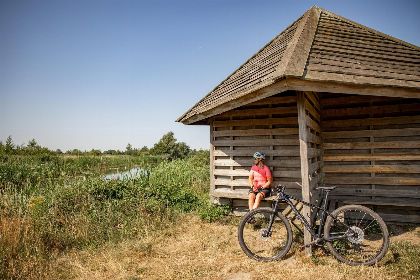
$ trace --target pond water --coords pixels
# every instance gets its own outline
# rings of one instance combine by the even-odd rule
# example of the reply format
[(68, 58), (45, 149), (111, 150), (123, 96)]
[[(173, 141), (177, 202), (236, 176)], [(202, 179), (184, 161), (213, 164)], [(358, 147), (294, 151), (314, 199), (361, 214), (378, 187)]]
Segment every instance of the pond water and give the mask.
[(108, 174), (104, 176), (104, 180), (126, 180), (138, 178), (142, 176), (144, 176), (148, 174), (149, 173), (145, 170), (138, 167), (136, 167), (127, 171), (114, 173)]

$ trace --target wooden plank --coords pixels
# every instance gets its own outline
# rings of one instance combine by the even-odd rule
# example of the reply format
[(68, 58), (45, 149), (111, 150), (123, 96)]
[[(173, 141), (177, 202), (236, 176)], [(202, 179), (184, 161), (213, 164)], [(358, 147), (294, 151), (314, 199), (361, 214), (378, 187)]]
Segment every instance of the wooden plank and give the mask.
[(380, 65), (382, 64), (375, 61), (371, 61), (367, 60), (365, 61), (350, 59), (344, 56), (324, 55), (319, 55), (312, 54), (308, 63), (311, 64), (321, 64), (323, 63), (327, 65), (344, 65), (348, 67), (362, 68), (364, 69), (380, 71), (391, 73), (405, 74), (412, 75), (415, 69), (411, 69), (407, 70), (403, 65), (397, 68), (391, 66), (393, 65), (386, 64)]
[(363, 50), (367, 50), (382, 54), (391, 53), (397, 57), (412, 58), (420, 58), (418, 51), (405, 48), (404, 49), (400, 48), (395, 48), (395, 45), (382, 44), (379, 42), (374, 42), (367, 40), (360, 40), (361, 38), (359, 36), (359, 42), (356, 42), (356, 40), (350, 40), (344, 37), (337, 38), (333, 35), (328, 36), (328, 35), (324, 33), (320, 36), (317, 35), (315, 43), (319, 42), (323, 44), (327, 44), (337, 46), (341, 46), (346, 47), (348, 46), (352, 48), (359, 48), (361, 47), (360, 43), (363, 42)]
[(292, 96), (276, 96), (268, 97), (264, 99), (252, 103), (249, 105), (274, 105), (287, 104), (296, 105), (297, 100), (295, 95), (290, 95)]
[(354, 36), (350, 33), (345, 34), (348, 30), (342, 31), (341, 30), (339, 34), (333, 31), (328, 33), (328, 31), (337, 30), (335, 26), (332, 29), (325, 32), (325, 30), (321, 30), (321, 36), (317, 36), (314, 41), (314, 46), (331, 46), (337, 48), (360, 51), (367, 54), (384, 55), (390, 54), (390, 59), (397, 61), (404, 61), (409, 62), (408, 58), (412, 58), (413, 62), (420, 59), (418, 51), (407, 48), (403, 49), (393, 47), (396, 45), (377, 44), (378, 42), (373, 38), (369, 38), (362, 36), (357, 39), (365, 39), (366, 44), (362, 48), (359, 44), (355, 44), (344, 35)]
[[(225, 176), (242, 177), (249, 176), (250, 173), (249, 170), (243, 169), (237, 169), (233, 170), (227, 169), (215, 169), (214, 171), (214, 175), (217, 176)], [(296, 178), (300, 178), (300, 171), (286, 170), (275, 170), (277, 171), (272, 171), (273, 178), (274, 177), (281, 177)]]
[(385, 148), (393, 149), (416, 148), (420, 148), (420, 142), (414, 141), (402, 141), (396, 142), (390, 141), (388, 142), (360, 142), (338, 143), (325, 143), (323, 144), (323, 148), (327, 150), (330, 149), (370, 149)]
[[(313, 92), (306, 92), (306, 97), (307, 97), (305, 101), (305, 106), (307, 109), (307, 104), (309, 104), (312, 108), (316, 108), (316, 111), (319, 112), (320, 110), (320, 105), (319, 101), (318, 94)], [(319, 120), (319, 116), (317, 119)]]
[[(261, 150), (262, 153), (263, 151), (266, 155), (277, 156), (290, 156), (299, 157), (299, 151), (298, 147), (291, 146), (287, 146), (287, 148), (283, 148), (280, 150), (271, 150), (267, 148), (266, 150)], [(244, 156), (249, 155), (250, 159), (255, 152), (255, 150), (254, 149), (250, 149), (238, 150), (228, 151), (216, 149), (214, 152), (214, 156)]]
[(343, 95), (338, 95), (331, 97), (325, 97), (323, 96), (320, 101), (322, 108), (323, 106), (323, 111), (329, 109), (327, 108), (331, 108), (335, 109), (338, 106), (344, 105), (349, 106), (354, 105), (358, 105), (363, 104), (365, 107), (365, 105), (374, 104), (379, 102), (383, 102), (385, 100), (399, 100), (396, 98), (391, 98), (391, 97), (384, 99), (384, 97), (373, 96), (365, 95), (356, 95), (350, 94), (352, 95), (341, 94)]
[(356, 83), (350, 83), (352, 80), (348, 80), (346, 84), (341, 81), (334, 81), (334, 77), (322, 79), (324, 80), (311, 79), (307, 76), (305, 76), (305, 80), (293, 78), (291, 77), (286, 79), (288, 90), (305, 91), (323, 92), (343, 94), (343, 95), (350, 94), (387, 97), (420, 98), (420, 91), (418, 86), (411, 87), (410, 85), (406, 84), (402, 87), (390, 87), (389, 85), (373, 84), (369, 81), (356, 81)]
[(266, 115), (275, 114), (279, 115), (284, 114), (297, 114), (297, 110), (295, 106), (294, 106), (289, 107), (268, 108), (248, 109), (240, 109), (229, 111), (225, 113), (222, 114), (222, 116), (249, 116)]
[(418, 75), (403, 74), (399, 73), (367, 69), (360, 66), (358, 67), (349, 67), (348, 64), (343, 63), (339, 64), (335, 64), (331, 63), (329, 64), (325, 61), (321, 64), (312, 63), (307, 66), (307, 70), (309, 71), (332, 72), (346, 74), (351, 74), (361, 76), (365, 76), (382, 78), (391, 79), (395, 79), (407, 81), (419, 81)]
[(214, 135), (214, 129), (212, 124), (211, 122), (209, 127), (210, 129), (210, 145), (209, 149), (210, 153), (210, 162), (209, 166), (210, 172), (210, 192), (214, 191), (215, 189), (215, 180), (214, 171), (215, 167), (214, 160), (215, 162), (214, 152), (215, 148), (213, 144), (215, 138)]
[[(249, 189), (249, 183), (248, 179), (234, 179), (236, 180), (224, 179), (216, 178), (215, 181), (215, 186), (225, 186), (224, 190), (225, 189), (233, 187), (241, 187), (247, 190)], [(280, 183), (285, 186), (287, 187), (288, 191), (292, 192), (292, 191), (297, 189), (295, 183), (293, 183), (297, 180), (294, 178), (287, 178), (288, 180), (274, 178), (275, 181), (273, 182), (272, 186), (274, 186)], [(299, 193), (301, 193), (300, 188), (299, 189)]]
[(323, 170), (326, 173), (393, 173), (420, 174), (420, 165), (375, 165), (371, 166), (367, 165), (351, 165), (345, 166), (341, 165), (324, 165)]
[(253, 140), (215, 140), (213, 143), (214, 146), (234, 146), (239, 147), (246, 146), (244, 147), (263, 146), (278, 145), (291, 146), (298, 145), (299, 143), (297, 139), (257, 139)]
[(384, 198), (380, 198), (373, 200), (366, 200), (360, 199), (355, 197), (353, 200), (353, 198), (349, 200), (343, 200), (341, 201), (345, 204), (349, 204), (370, 205), (378, 205), (389, 206), (410, 207), (419, 207), (420, 203), (420, 200), (395, 199), (389, 198), (388, 199)]
[(326, 118), (348, 116), (353, 116), (374, 114), (376, 116), (380, 116), (384, 114), (399, 113), (420, 112), (420, 103), (415, 103), (413, 102), (409, 104), (394, 104), (374, 106), (363, 106), (352, 108), (332, 108), (323, 110), (323, 117)]
[[(250, 158), (249, 160), (243, 159), (241, 160), (237, 159), (233, 160), (234, 159), (220, 159), (214, 160), (214, 165), (217, 166), (245, 166), (249, 167), (253, 164), (253, 160)], [(298, 159), (286, 159), (282, 160), (266, 160), (266, 163), (270, 168), (275, 167), (300, 167), (300, 160)]]
[[(342, 34), (339, 38), (341, 42), (349, 43), (364, 44), (370, 45), (372, 47), (379, 47), (383, 49), (386, 49), (390, 51), (397, 51), (401, 53), (411, 54), (415, 54), (419, 51), (408, 48), (405, 46), (401, 46), (397, 44), (390, 44), (385, 41), (381, 38), (366, 39), (365, 37), (351, 36), (345, 35), (347, 34)], [(331, 33), (326, 30), (321, 30), (317, 35), (316, 39), (321, 41), (333, 43), (335, 42), (334, 38), (336, 38), (336, 33)]]
[(420, 223), (420, 216), (418, 215), (405, 215), (391, 214), (387, 214), (379, 213), (380, 215), (384, 220), (384, 221), (389, 222), (405, 223), (418, 224)]
[(331, 195), (335, 197), (341, 197), (341, 199), (344, 199), (343, 196), (348, 196), (349, 199), (368, 199), (365, 197), (373, 197), (371, 196), (385, 198), (396, 199), (400, 198), (406, 201), (410, 199), (416, 200), (420, 199), (420, 194), (415, 187), (410, 186), (404, 187), (400, 186), (396, 187), (391, 190), (388, 188), (385, 189), (381, 187), (375, 186), (375, 189), (367, 189), (366, 187), (355, 185), (344, 185), (346, 186), (341, 186), (335, 190)]
[[(384, 86), (389, 87), (394, 89), (394, 87), (411, 88), (416, 89), (420, 88), (420, 81), (402, 80), (395, 78), (384, 78), (365, 74), (357, 75), (353, 73), (334, 72), (327, 68), (325, 71), (317, 70), (308, 70), (305, 77), (307, 80), (322, 81), (327, 81), (336, 82), (341, 84), (345, 83), (352, 84), (366, 85), (375, 86)], [(377, 94), (380, 95), (386, 95), (385, 92)], [(410, 97), (414, 97), (415, 93)]]
[(324, 154), (323, 158), (325, 162), (326, 161), (416, 161), (420, 160), (420, 154), (416, 155), (412, 155), (410, 154), (406, 155), (402, 154), (392, 154), (380, 155), (376, 154), (372, 155), (359, 155), (355, 154), (341, 155), (332, 155)]
[(322, 132), (321, 134), (323, 139), (327, 140), (337, 138), (349, 138), (372, 137), (377, 137), (400, 136), (420, 136), (420, 128), (400, 128), (398, 129), (390, 129), (368, 130), (347, 131), (327, 132)]
[(338, 44), (333, 46), (322, 42), (317, 40), (312, 47), (313, 50), (319, 50), (328, 51), (332, 53), (342, 53), (350, 54), (356, 56), (363, 56), (376, 58), (385, 60), (385, 61), (389, 60), (405, 62), (412, 63), (420, 63), (420, 57), (407, 56), (403, 55), (398, 55), (394, 53), (385, 52), (377, 49), (368, 49), (362, 48), (364, 49)]
[(232, 170), (228, 169), (215, 169), (214, 171), (214, 175), (217, 176), (249, 176), (250, 172), (249, 170), (241, 169)]
[(316, 163), (309, 164), (308, 172), (310, 175), (314, 174), (314, 172), (319, 170), (321, 166), (321, 162), (314, 162)]
[(321, 155), (321, 151), (318, 149), (312, 148), (308, 148), (308, 158), (312, 158), (317, 157)]
[(311, 118), (307, 116), (306, 119), (306, 125), (316, 131), (321, 131), (321, 128), (319, 124)]
[(316, 120), (320, 120), (321, 119), (320, 116), (319, 112), (313, 107), (311, 103), (309, 103), (306, 99), (305, 101), (305, 107), (307, 111), (308, 109), (308, 111)]
[(355, 60), (354, 56), (350, 54), (342, 53), (332, 53), (328, 51), (318, 50), (314, 50), (310, 55), (308, 63), (310, 63), (315, 60), (315, 61), (324, 60), (322, 59), (333, 61), (341, 61), (351, 63), (360, 63), (369, 67), (373, 67), (396, 71), (396, 72), (401, 73), (407, 73), (409, 74), (415, 72), (417, 66), (414, 64), (409, 62), (395, 61), (389, 60), (391, 61), (385, 61), (382, 59), (371, 57), (359, 57)]
[(359, 185), (368, 184), (374, 184), (396, 186), (400, 185), (403, 186), (416, 186), (420, 185), (420, 178), (398, 177), (353, 177), (343, 176), (337, 177), (329, 176), (325, 176), (325, 184), (342, 185), (348, 185), (361, 184)]
[(291, 125), (296, 124), (297, 126), (297, 121), (296, 117), (288, 117), (286, 118), (281, 118), (259, 119), (242, 120), (222, 121), (216, 121), (213, 123), (214, 127), (238, 126), (246, 126), (265, 125), (269, 125), (284, 124)]
[(308, 140), (307, 138), (308, 143), (312, 143), (321, 144), (322, 142), (321, 138), (318, 136), (311, 133), (308, 133)]
[(269, 129), (252, 129), (236, 130), (232, 130), (214, 131), (213, 134), (215, 137), (228, 136), (273, 136), (282, 135), (280, 136), (287, 135), (298, 135), (298, 128), (273, 128)]

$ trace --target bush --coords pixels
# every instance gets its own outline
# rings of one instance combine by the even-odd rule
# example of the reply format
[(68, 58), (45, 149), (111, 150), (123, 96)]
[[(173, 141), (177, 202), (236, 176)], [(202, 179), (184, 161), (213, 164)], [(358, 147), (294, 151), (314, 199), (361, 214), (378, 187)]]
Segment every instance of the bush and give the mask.
[(208, 222), (214, 222), (219, 220), (229, 214), (231, 210), (229, 206), (227, 205), (221, 205), (223, 206), (213, 204), (210, 202), (206, 202), (208, 203), (203, 203), (199, 209), (198, 214), (202, 220), (204, 220)]

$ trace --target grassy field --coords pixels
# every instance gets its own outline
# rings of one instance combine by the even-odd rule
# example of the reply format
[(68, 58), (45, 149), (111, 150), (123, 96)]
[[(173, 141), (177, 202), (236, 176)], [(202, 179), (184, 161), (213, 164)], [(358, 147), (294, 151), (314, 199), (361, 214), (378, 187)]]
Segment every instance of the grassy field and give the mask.
[[(391, 249), (378, 267), (350, 267), (339, 263), (319, 249), (312, 258), (306, 258), (296, 245), (285, 260), (273, 263), (263, 264), (249, 260), (239, 248), (236, 235), (238, 218), (226, 215), (228, 209), (214, 206), (209, 203), (208, 191), (209, 179), (208, 152), (197, 152), (184, 159), (170, 161), (155, 157), (123, 156), (71, 156), (43, 155), (21, 156), (4, 155), (0, 157), (0, 279), (206, 279), (274, 279), (291, 276), (295, 279), (372, 279), (420, 279), (420, 228), (390, 227), (393, 234)], [(106, 181), (102, 178), (106, 173), (127, 170), (134, 167), (141, 167), (147, 171), (136, 179)]]
[(61, 268), (55, 271), (55, 278), (61, 278), (65, 275), (75, 279), (224, 279), (228, 280), (281, 279), (294, 279), (298, 280), (319, 279), (331, 280), (335, 279), (386, 280), (400, 279), (409, 280), (419, 279), (420, 271), (420, 228), (411, 228), (408, 232), (406, 227), (392, 227), (391, 247), (388, 253), (378, 266), (370, 267), (352, 267), (338, 262), (331, 256), (318, 249), (312, 258), (306, 257), (297, 243), (284, 260), (270, 263), (258, 263), (249, 259), (241, 250), (237, 241), (237, 228), (238, 218), (231, 217), (212, 223), (205, 222), (193, 214), (188, 214), (179, 219), (176, 224), (154, 236), (152, 235), (140, 241), (130, 241), (93, 250), (74, 251), (67, 254), (58, 259), (55, 266)]

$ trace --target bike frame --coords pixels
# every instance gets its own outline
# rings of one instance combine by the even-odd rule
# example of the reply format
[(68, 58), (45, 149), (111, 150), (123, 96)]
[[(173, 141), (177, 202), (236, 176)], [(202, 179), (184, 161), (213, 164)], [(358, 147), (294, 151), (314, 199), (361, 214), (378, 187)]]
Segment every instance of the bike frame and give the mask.
[[(346, 238), (345, 234), (341, 236), (326, 238), (321, 235), (323, 235), (322, 231), (324, 227), (326, 216), (330, 216), (336, 221), (338, 220), (327, 211), (327, 207), (329, 191), (325, 190), (321, 190), (321, 198), (319, 201), (318, 205), (316, 205), (303, 201), (292, 196), (284, 193), (284, 189), (278, 193), (277, 198), (273, 207), (274, 213), (270, 219), (268, 229), (271, 233), (271, 228), (274, 221), (274, 216), (279, 210), (278, 206), (280, 202), (285, 202), (291, 209), (295, 214), (298, 219), (302, 222), (305, 228), (309, 231), (311, 235), (315, 240), (319, 240), (321, 238), (326, 241), (331, 241)], [(316, 210), (310, 220), (314, 226), (311, 227), (310, 223), (299, 211), (293, 203), (292, 199), (302, 203), (306, 206), (317, 209)], [(320, 211), (321, 212), (320, 219), (320, 224), (317, 232), (315, 232), (315, 223), (317, 219), (316, 219)]]

